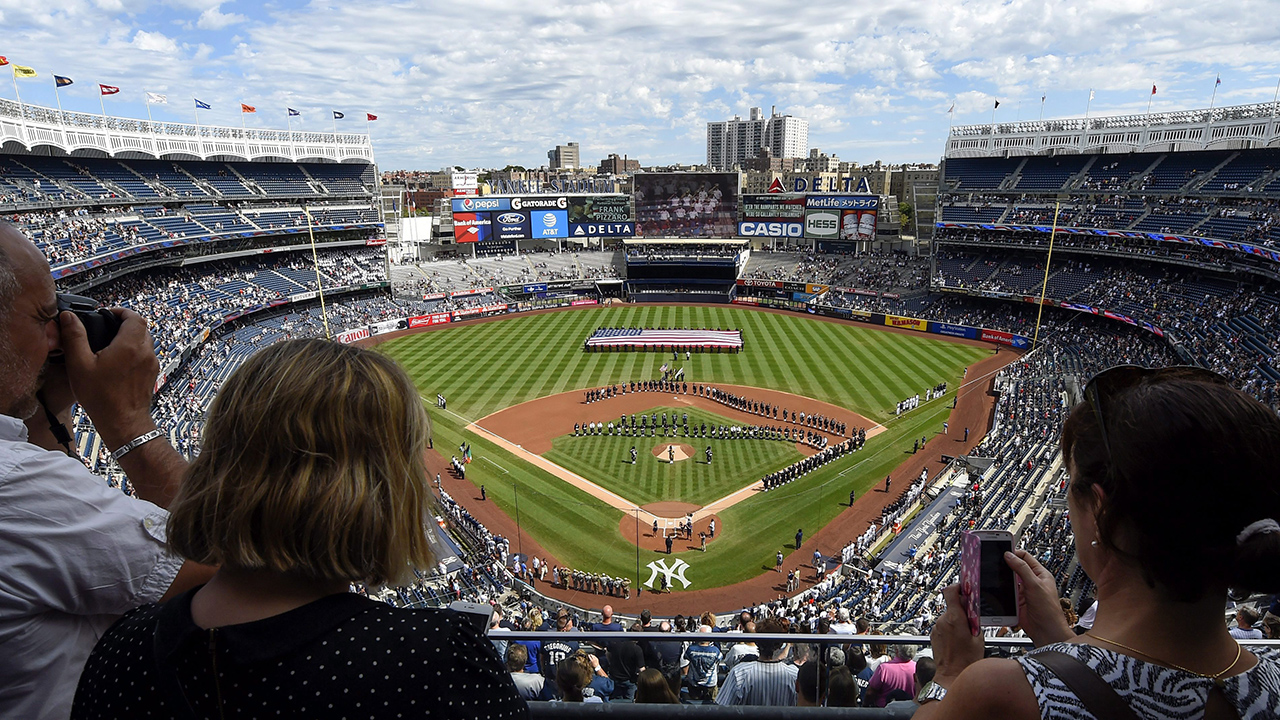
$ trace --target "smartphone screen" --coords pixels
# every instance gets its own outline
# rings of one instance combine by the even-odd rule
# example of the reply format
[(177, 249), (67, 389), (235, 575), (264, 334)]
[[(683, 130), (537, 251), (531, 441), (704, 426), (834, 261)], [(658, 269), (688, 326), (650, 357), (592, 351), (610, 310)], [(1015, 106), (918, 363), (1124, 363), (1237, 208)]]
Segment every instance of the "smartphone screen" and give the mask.
[(979, 612), (981, 616), (1007, 616), (1016, 617), (1018, 613), (1016, 597), (1015, 575), (1004, 559), (1004, 553), (1012, 551), (1012, 541), (1007, 539), (994, 539), (983, 538), (980, 544), (979, 601)]

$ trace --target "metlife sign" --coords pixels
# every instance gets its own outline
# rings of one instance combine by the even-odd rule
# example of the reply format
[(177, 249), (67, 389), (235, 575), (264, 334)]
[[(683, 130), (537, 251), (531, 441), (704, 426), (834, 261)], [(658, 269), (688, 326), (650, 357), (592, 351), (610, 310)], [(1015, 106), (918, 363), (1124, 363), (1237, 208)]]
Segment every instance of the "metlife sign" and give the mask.
[(738, 223), (738, 236), (749, 237), (794, 238), (800, 238), (804, 236), (805, 226), (802, 222), (752, 222), (748, 221)]
[(874, 195), (807, 195), (805, 199), (805, 208), (810, 209), (820, 209), (843, 210), (849, 209), (866, 210), (877, 210), (879, 205), (879, 198)]
[(829, 239), (838, 237), (840, 228), (840, 213), (823, 210), (807, 210), (805, 215), (804, 236), (808, 238)]
[(599, 237), (631, 237), (635, 235), (635, 222), (600, 222), (598, 223), (571, 223), (569, 237), (576, 238)]

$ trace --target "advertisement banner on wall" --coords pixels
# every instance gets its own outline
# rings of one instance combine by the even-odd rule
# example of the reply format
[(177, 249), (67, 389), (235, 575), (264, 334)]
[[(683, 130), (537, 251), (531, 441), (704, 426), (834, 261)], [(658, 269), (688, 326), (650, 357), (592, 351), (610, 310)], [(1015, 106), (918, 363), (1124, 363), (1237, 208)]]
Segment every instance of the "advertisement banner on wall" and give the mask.
[(839, 235), (841, 224), (841, 218), (839, 210), (816, 209), (818, 210), (806, 210), (805, 217), (804, 234), (806, 238), (819, 239), (836, 239)]
[(449, 323), (451, 320), (451, 313), (447, 312), (438, 313), (408, 318), (407, 325), (411, 328), (417, 328)]
[(596, 237), (630, 237), (635, 235), (635, 222), (609, 222), (575, 223), (570, 222), (569, 227), (569, 237), (577, 238)]
[(798, 238), (802, 238), (804, 234), (804, 222), (753, 221), (738, 222), (738, 235), (744, 237)]
[(491, 219), (494, 226), (494, 234), (498, 240), (517, 240), (530, 238), (530, 219), (527, 212), (510, 210), (503, 212), (491, 212)]
[(384, 321), (371, 326), (371, 330), (374, 335), (382, 334), (396, 330), (401, 329), (401, 323), (406, 321), (406, 318), (398, 318), (396, 319)]
[(727, 173), (674, 172), (670, 173), (638, 173), (633, 177), (637, 236), (690, 237), (732, 237), (736, 228), (739, 215), (739, 176), (737, 172)]
[(803, 220), (805, 204), (804, 194), (776, 193), (760, 195), (744, 195), (741, 204), (741, 218), (745, 221), (757, 221), (798, 222)]
[(598, 304), (598, 300), (591, 298), (585, 298), (581, 299), (575, 300), (569, 303), (572, 306), (579, 306), (594, 305)]
[(875, 239), (877, 218), (876, 211), (841, 210), (841, 223), (839, 239), (843, 241), (870, 241)]
[(893, 315), (885, 315), (885, 325), (892, 327), (911, 329), (921, 332), (929, 332), (930, 321), (920, 319)]
[(563, 238), (568, 237), (568, 227), (567, 212), (563, 210), (529, 210), (531, 233), (532, 239)]
[(978, 338), (979, 332), (977, 328), (934, 321), (931, 321), (929, 331), (932, 333), (955, 337), (974, 339)]
[(466, 243), (487, 242), (492, 239), (492, 227), (490, 213), (486, 212), (478, 213), (454, 213), (453, 217), (454, 225), (454, 237), (456, 243)]
[(748, 287), (771, 288), (782, 289), (785, 284), (781, 281), (748, 279), (737, 279), (736, 284), (740, 286)]
[(879, 206), (879, 198), (874, 195), (840, 195), (810, 194), (805, 197), (805, 207), (809, 209), (854, 210), (877, 210)]
[(511, 199), (504, 197), (469, 197), (467, 198), (456, 198), (452, 200), (452, 212), (457, 213), (464, 213), (498, 211), (503, 211), (511, 209)]
[(463, 196), (468, 195), (473, 196), (478, 194), (478, 173), (455, 172), (451, 174), (451, 182), (452, 194), (456, 196)]
[(371, 334), (368, 327), (363, 327), (342, 332), (336, 335), (335, 338), (340, 344), (347, 344), (369, 338)]
[(629, 223), (634, 221), (629, 195), (618, 194), (616, 195), (596, 195), (568, 197), (568, 222), (573, 223)]

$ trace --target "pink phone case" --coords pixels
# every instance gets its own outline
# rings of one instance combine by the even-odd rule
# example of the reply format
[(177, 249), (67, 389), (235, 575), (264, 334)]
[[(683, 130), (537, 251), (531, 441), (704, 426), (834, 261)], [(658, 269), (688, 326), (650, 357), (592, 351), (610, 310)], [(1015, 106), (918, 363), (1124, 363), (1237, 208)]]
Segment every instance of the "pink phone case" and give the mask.
[(962, 539), (960, 574), (960, 588), (962, 600), (971, 631), (976, 637), (980, 632), (979, 596), (980, 580), (979, 574), (980, 562), (980, 538), (972, 532), (964, 531)]

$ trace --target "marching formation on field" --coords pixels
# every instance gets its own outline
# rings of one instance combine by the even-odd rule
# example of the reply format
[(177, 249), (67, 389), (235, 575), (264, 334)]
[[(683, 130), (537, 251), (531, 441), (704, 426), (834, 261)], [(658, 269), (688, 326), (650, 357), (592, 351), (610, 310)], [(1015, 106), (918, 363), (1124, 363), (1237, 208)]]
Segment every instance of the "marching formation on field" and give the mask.
[(853, 452), (861, 448), (865, 438), (864, 434), (861, 441), (857, 438), (850, 438), (836, 445), (825, 448), (815, 455), (803, 459), (763, 478), (765, 492), (786, 484), (803, 476), (848, 453)]

